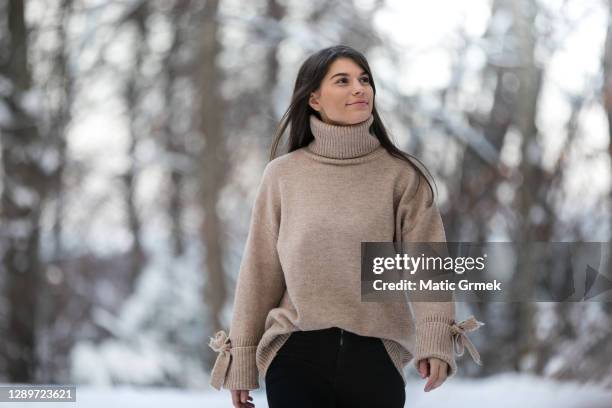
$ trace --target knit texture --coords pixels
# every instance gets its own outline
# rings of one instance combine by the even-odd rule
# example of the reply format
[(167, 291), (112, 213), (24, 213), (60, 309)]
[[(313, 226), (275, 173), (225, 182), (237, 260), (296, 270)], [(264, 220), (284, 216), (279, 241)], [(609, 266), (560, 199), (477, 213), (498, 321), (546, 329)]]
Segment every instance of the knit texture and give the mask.
[(219, 330), (209, 345), (219, 353), (211, 374), (211, 385), (215, 388), (250, 390), (259, 388), (259, 376), (263, 377), (277, 352), (294, 331), (339, 327), (356, 334), (381, 338), (387, 352), (405, 383), (404, 369), (412, 359), (416, 368), (419, 359), (436, 357), (449, 364), (451, 378), (457, 371), (453, 348), (462, 355), (464, 345), (479, 365), (479, 355), (465, 334), (483, 325), (472, 318), (460, 323), (455, 323), (453, 302), (361, 302), (361, 242), (445, 242), (446, 238), (441, 218), (426, 181), (410, 163), (390, 155), (370, 130), (374, 119), (372, 115), (364, 122), (347, 126), (330, 125), (310, 115), (310, 128), (314, 138), (309, 145), (274, 159), (266, 165), (255, 197), (248, 234), (238, 275), (229, 334)]

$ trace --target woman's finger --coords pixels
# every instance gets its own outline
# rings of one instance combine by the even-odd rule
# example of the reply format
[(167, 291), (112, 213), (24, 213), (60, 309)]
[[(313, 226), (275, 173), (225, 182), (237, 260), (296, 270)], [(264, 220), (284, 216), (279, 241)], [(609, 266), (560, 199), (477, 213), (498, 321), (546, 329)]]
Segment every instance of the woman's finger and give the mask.
[(242, 405), (240, 401), (240, 390), (231, 390), (232, 404), (234, 408), (242, 408)]
[(419, 371), (421, 375), (422, 378), (424, 378), (428, 377), (429, 373), (429, 364), (426, 358), (419, 361)]
[(429, 360), (430, 370), (430, 375), (426, 384), (424, 391), (427, 392), (431, 390), (438, 379), (439, 365), (436, 361), (437, 360), (433, 358)]
[(438, 363), (439, 367), (438, 372), (438, 379), (433, 388), (438, 388), (446, 380), (447, 376), (448, 364), (445, 362), (440, 360)]

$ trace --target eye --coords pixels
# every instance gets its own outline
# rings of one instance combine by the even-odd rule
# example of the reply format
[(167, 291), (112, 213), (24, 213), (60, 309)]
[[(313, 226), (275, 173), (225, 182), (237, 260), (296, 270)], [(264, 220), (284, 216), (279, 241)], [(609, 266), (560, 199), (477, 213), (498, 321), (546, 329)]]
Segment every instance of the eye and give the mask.
[[(367, 83), (371, 82), (370, 81), (368, 76), (364, 76), (360, 78), (363, 81)], [(343, 77), (336, 82), (337, 83), (345, 83), (347, 82), (347, 78), (345, 77)]]

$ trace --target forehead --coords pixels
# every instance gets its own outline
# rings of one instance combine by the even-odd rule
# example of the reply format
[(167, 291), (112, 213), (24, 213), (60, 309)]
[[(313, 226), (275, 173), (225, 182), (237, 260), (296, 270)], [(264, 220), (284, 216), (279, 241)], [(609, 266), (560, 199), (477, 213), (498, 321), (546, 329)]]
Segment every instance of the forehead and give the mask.
[(347, 58), (339, 58), (332, 63), (329, 68), (328, 72), (326, 76), (330, 77), (338, 73), (346, 73), (350, 75), (359, 75), (366, 71), (351, 59)]

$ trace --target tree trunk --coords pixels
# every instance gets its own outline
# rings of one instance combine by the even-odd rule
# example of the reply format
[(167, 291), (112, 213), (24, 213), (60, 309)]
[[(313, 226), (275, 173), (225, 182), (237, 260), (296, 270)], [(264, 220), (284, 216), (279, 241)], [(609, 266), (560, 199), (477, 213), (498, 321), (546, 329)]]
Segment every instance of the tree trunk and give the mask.
[[(608, 22), (603, 60), (604, 77), (603, 102), (608, 122), (608, 137), (609, 135), (608, 154), (612, 164), (612, 0), (608, 0)], [(603, 304), (603, 308), (610, 314), (612, 314), (612, 302), (607, 302)], [(608, 211), (612, 210), (612, 188), (610, 188), (610, 194), (608, 197)], [(610, 229), (612, 231), (612, 225)]]
[(147, 2), (143, 1), (129, 14), (129, 20), (137, 27), (138, 41), (136, 42), (135, 61), (126, 83), (125, 98), (129, 114), (129, 140), (128, 153), (130, 160), (130, 166), (122, 178), (124, 185), (124, 196), (127, 213), (127, 218), (129, 230), (132, 236), (132, 245), (130, 249), (131, 262), (129, 272), (130, 277), (129, 282), (132, 292), (135, 288), (136, 281), (142, 270), (145, 259), (141, 238), (141, 231), (142, 227), (136, 197), (137, 180), (139, 173), (138, 162), (136, 151), (143, 128), (139, 127), (140, 104), (143, 86), (141, 76), (143, 61), (146, 50), (146, 38), (147, 34), (146, 21), (148, 15)]
[(184, 231), (182, 225), (184, 199), (183, 195), (185, 178), (184, 173), (184, 167), (179, 164), (187, 159), (184, 141), (184, 133), (175, 132), (173, 126), (176, 121), (181, 120), (179, 116), (181, 108), (180, 102), (174, 100), (174, 87), (178, 75), (182, 71), (178, 65), (180, 58), (179, 54), (182, 44), (185, 40), (182, 24), (184, 15), (189, 9), (180, 3), (174, 6), (172, 17), (172, 28), (174, 32), (174, 38), (171, 46), (165, 58), (164, 73), (166, 83), (164, 87), (165, 100), (164, 137), (166, 151), (174, 158), (170, 162), (170, 174), (168, 196), (166, 205), (171, 225), (171, 231), (170, 236), (173, 256), (180, 256), (185, 252)]
[[(200, 36), (199, 59), (195, 73), (199, 99), (195, 116), (199, 120), (198, 127), (204, 142), (200, 155), (200, 182), (199, 197), (204, 217), (200, 230), (205, 249), (205, 269), (207, 276), (204, 292), (204, 298), (209, 306), (208, 310), (210, 324), (214, 330), (222, 329), (221, 311), (225, 303), (227, 294), (223, 261), (224, 257), (223, 228), (217, 209), (221, 193), (229, 169), (228, 154), (224, 132), (224, 112), (226, 103), (221, 94), (222, 73), (216, 64), (221, 50), (218, 15), (219, 0), (211, 0), (206, 3)], [(215, 356), (211, 353), (208, 361), (211, 365)]]
[(2, 272), (6, 277), (6, 287), (9, 304), (8, 321), (4, 352), (7, 363), (7, 382), (33, 383), (38, 362), (36, 352), (37, 297), (41, 273), (39, 254), (39, 222), (42, 202), (45, 195), (46, 176), (39, 164), (43, 144), (37, 126), (37, 118), (23, 106), (25, 96), (32, 88), (28, 59), (28, 46), (27, 31), (24, 14), (24, 2), (20, 0), (10, 0), (8, 6), (7, 20), (10, 39), (5, 39), (8, 49), (2, 53), (9, 55), (8, 62), (0, 67), (2, 73), (12, 84), (11, 94), (3, 97), (10, 113), (10, 121), (2, 128), (2, 170), (3, 184), (0, 218)]
[[(518, 196), (518, 206), (519, 222), (517, 236), (520, 247), (520, 259), (524, 259), (531, 265), (530, 260), (534, 254), (531, 245), (532, 241), (547, 241), (551, 230), (534, 224), (531, 218), (532, 210), (545, 200), (540, 187), (543, 183), (542, 174), (539, 168), (541, 153), (537, 140), (538, 131), (536, 125), (537, 104), (541, 87), (541, 70), (535, 65), (534, 54), (536, 43), (533, 30), (536, 11), (536, 6), (533, 0), (523, 0), (512, 3), (513, 19), (516, 25), (516, 31), (519, 47), (518, 57), (520, 66), (517, 73), (519, 81), (518, 101), (516, 105), (514, 121), (523, 138), (520, 171), (523, 177)], [(521, 364), (537, 350), (534, 319), (535, 309), (533, 302), (524, 301), (512, 306), (513, 320), (518, 325), (514, 340), (517, 347), (517, 354), (515, 359), (516, 369), (521, 369)], [(532, 298), (535, 293), (535, 277), (539, 271), (518, 267), (515, 271), (514, 281), (522, 296)]]

